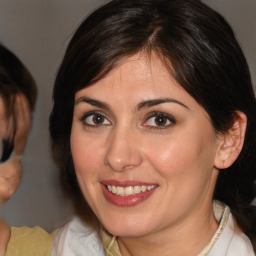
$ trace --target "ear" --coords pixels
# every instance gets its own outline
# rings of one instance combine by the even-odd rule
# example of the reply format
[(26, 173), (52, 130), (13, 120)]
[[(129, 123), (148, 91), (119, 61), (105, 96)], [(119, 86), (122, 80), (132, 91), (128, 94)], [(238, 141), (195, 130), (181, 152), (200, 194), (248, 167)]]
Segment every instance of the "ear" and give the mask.
[(28, 100), (26, 98), (23, 94), (17, 94), (16, 96), (14, 109), (15, 113), (16, 131), (14, 139), (14, 150), (17, 155), (23, 154), (24, 149), (26, 144), (30, 129), (31, 123), (31, 112), (29, 106)]
[(244, 113), (240, 111), (236, 111), (234, 115), (233, 124), (231, 128), (224, 134), (222, 134), (218, 135), (220, 139), (220, 142), (214, 163), (216, 168), (220, 169), (224, 169), (230, 167), (235, 161), (238, 157), (242, 149), (244, 142), (245, 135), (247, 124), (247, 117)]

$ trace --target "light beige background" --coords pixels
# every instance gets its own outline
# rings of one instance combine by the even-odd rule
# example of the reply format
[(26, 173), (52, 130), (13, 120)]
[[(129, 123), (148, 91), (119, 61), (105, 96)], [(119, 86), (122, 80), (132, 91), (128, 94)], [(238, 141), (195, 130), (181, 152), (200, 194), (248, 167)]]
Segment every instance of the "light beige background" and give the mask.
[[(15, 195), (5, 206), (4, 215), (9, 224), (18, 226), (25, 225), (30, 226), (39, 225), (50, 231), (67, 221), (72, 214), (71, 204), (65, 199), (59, 185), (57, 169), (51, 159), (48, 131), (48, 117), (52, 106), (51, 97), (52, 87), (56, 72), (63, 56), (66, 47), (74, 31), (87, 14), (105, 1), (100, 0), (0, 0), (0, 41), (8, 47), (22, 60), (32, 73), (37, 82), (39, 91), (36, 111), (33, 118), (33, 126), (23, 161), (24, 167), (23, 182)], [(244, 51), (249, 63), (255, 86), (256, 75), (256, 0), (205, 0), (205, 2), (223, 14), (233, 27)]]

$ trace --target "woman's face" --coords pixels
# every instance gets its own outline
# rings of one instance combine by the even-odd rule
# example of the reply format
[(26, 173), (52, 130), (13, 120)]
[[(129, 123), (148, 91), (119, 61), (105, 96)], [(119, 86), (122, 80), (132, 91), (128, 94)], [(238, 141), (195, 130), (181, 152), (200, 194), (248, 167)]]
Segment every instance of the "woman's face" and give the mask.
[(220, 141), (213, 128), (205, 111), (184, 89), (179, 86), (169, 74), (160, 60), (153, 53), (150, 58), (141, 53), (127, 59), (104, 78), (93, 85), (78, 91), (75, 96), (74, 114), (71, 135), (71, 149), (77, 177), (83, 195), (98, 218), (108, 231), (115, 235), (135, 237), (155, 233), (162, 230), (167, 230), (192, 221), (201, 220), (209, 217), (213, 192), (218, 173), (214, 166)]

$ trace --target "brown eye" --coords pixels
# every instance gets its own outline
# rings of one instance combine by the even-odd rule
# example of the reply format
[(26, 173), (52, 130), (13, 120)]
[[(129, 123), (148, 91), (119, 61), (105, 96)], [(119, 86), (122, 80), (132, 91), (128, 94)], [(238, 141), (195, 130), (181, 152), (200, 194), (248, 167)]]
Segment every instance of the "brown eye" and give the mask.
[(92, 119), (93, 123), (99, 125), (104, 123), (105, 117), (104, 117), (100, 115), (95, 114)]
[(176, 122), (176, 120), (172, 117), (164, 113), (158, 112), (154, 112), (156, 113), (152, 113), (152, 114), (142, 125), (150, 128), (161, 129), (167, 128), (175, 124)]
[(155, 117), (155, 124), (158, 126), (165, 126), (166, 125), (168, 121), (167, 118), (159, 116), (157, 117)]
[(106, 125), (111, 125), (111, 123), (103, 114), (97, 113), (88, 113), (84, 117), (80, 118), (84, 125), (94, 127)]

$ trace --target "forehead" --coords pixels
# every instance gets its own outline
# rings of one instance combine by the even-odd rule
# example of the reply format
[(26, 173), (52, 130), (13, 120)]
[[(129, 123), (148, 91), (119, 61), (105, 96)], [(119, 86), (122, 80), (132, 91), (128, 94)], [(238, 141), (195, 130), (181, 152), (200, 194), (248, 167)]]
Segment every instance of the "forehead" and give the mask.
[(149, 94), (158, 94), (169, 92), (176, 90), (184, 90), (178, 84), (167, 69), (159, 57), (155, 53), (149, 54), (141, 52), (140, 53), (124, 59), (117, 66), (101, 79), (95, 83), (81, 90), (76, 93), (76, 98), (82, 94), (80, 93), (97, 94), (99, 95), (105, 93), (115, 96), (124, 93), (128, 96), (129, 94), (140, 93), (146, 96)]
[(141, 52), (123, 60), (117, 67), (112, 70), (104, 77), (95, 83), (85, 88), (78, 91), (75, 95), (75, 102), (84, 97), (95, 99), (103, 102), (111, 106), (118, 106), (119, 109), (123, 109), (128, 106), (134, 109), (134, 107), (144, 101), (157, 99), (170, 98), (176, 101), (182, 102), (185, 105), (196, 112), (205, 110), (196, 102), (194, 98), (187, 93), (177, 82), (172, 76), (171, 73), (158, 55), (153, 53), (149, 55)]

